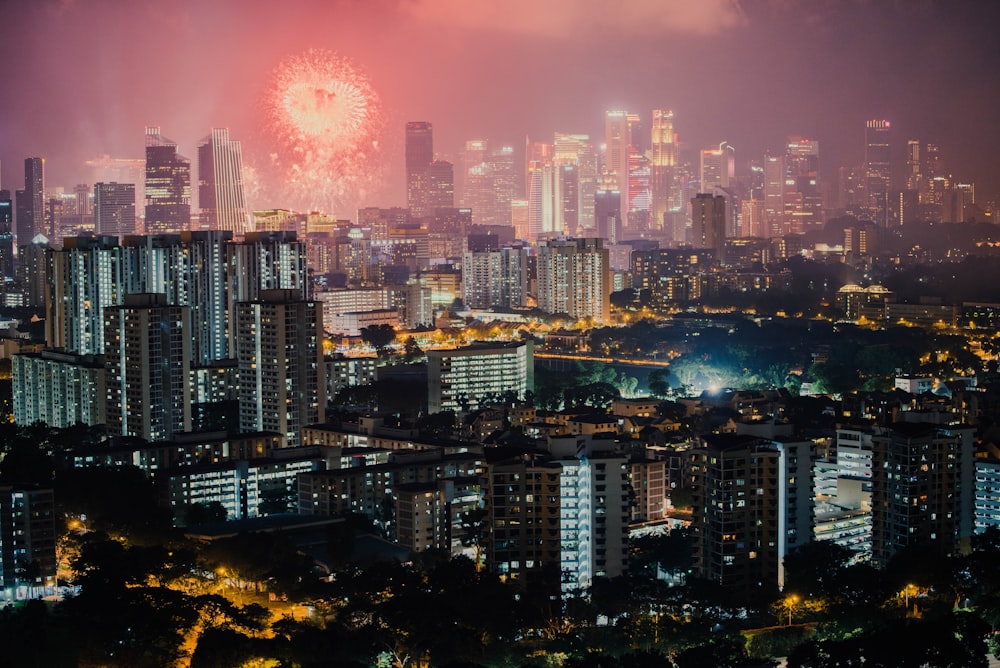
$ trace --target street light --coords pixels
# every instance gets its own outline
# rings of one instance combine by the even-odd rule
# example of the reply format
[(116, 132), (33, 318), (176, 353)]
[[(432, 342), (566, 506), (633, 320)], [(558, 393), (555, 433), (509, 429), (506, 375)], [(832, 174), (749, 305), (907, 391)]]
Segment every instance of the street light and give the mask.
[(786, 601), (788, 616), (788, 621), (787, 625), (791, 627), (792, 621), (792, 612), (794, 605), (798, 602), (799, 598), (797, 595), (793, 594), (788, 597)]

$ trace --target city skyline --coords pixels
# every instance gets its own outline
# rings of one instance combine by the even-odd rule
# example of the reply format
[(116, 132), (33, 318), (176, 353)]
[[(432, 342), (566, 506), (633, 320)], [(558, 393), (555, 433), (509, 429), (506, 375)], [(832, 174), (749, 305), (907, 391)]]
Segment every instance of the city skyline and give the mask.
[[(893, 163), (903, 161), (908, 139), (938, 144), (946, 169), (962, 181), (975, 181), (983, 202), (1000, 193), (1000, 173), (988, 154), (1000, 131), (990, 120), (989, 75), (996, 58), (987, 32), (1000, 10), (988, 3), (898, 2), (638, 2), (612, 9), (602, 1), (515, 3), (502, 13), (498, 3), (414, 2), (343, 3), (297, 2), (290, 11), (274, 12), (271, 3), (179, 3), (168, 12), (155, 3), (94, 2), (7, 3), (0, 11), (0, 24), (14, 28), (0, 48), (0, 62), (18, 71), (17, 83), (36, 80), (39, 88), (15, 99), (38, 99), (38, 105), (13, 104), (0, 111), (0, 188), (20, 189), (20, 167), (26, 157), (45, 157), (46, 185), (67, 187), (88, 180), (85, 162), (101, 155), (137, 158), (143, 153), (143, 127), (158, 124), (188, 157), (211, 127), (226, 127), (244, 146), (244, 161), (261, 173), (269, 143), (261, 105), (272, 71), (286, 57), (312, 49), (332, 49), (364, 70), (386, 109), (380, 159), (388, 173), (384, 189), (365, 193), (364, 206), (405, 204), (404, 131), (406, 121), (423, 120), (434, 124), (437, 155), (458, 165), (466, 140), (489, 139), (492, 145), (523, 146), (524, 137), (550, 142), (553, 132), (582, 133), (601, 143), (606, 110), (627, 109), (648, 124), (653, 109), (672, 109), (682, 154), (695, 161), (699, 151), (727, 142), (737, 148), (737, 170), (786, 144), (792, 134), (818, 140), (823, 149), (822, 171), (861, 165), (864, 158), (864, 123), (874, 118), (892, 121)], [(258, 182), (252, 207), (280, 206)], [(353, 218), (354, 210), (335, 212)]]

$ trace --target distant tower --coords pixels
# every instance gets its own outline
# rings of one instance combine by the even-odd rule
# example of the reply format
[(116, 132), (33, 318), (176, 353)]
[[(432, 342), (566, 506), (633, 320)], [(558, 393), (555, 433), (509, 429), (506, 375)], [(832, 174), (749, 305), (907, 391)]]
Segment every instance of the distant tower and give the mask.
[(888, 225), (889, 199), (891, 180), (890, 122), (886, 120), (871, 120), (866, 123), (865, 132), (865, 149), (864, 182), (867, 213), (878, 226), (884, 227)]
[(620, 193), (615, 188), (610, 179), (605, 179), (596, 191), (594, 208), (595, 214), (595, 232), (596, 236), (605, 240), (609, 244), (614, 245), (622, 242), (622, 218), (620, 209), (621, 201)]
[(722, 261), (725, 247), (726, 213), (726, 198), (705, 193), (699, 193), (691, 200), (692, 210), (692, 246), (698, 248), (711, 249), (715, 251), (716, 259)]
[(199, 200), (201, 211), (201, 228), (212, 230), (230, 230), (239, 238), (250, 230), (250, 213), (247, 206), (243, 182), (241, 145), (239, 141), (230, 140), (228, 128), (214, 128), (198, 147), (199, 183)]
[(96, 235), (103, 236), (122, 237), (135, 232), (135, 184), (112, 183), (96, 183), (94, 187), (94, 222)]
[(146, 142), (145, 199), (145, 229), (147, 234), (157, 234), (167, 232), (176, 232), (189, 229), (191, 215), (190, 209), (191, 185), (190, 161), (177, 153), (177, 144), (161, 136), (159, 127), (147, 127), (145, 136)]
[(166, 294), (125, 294), (124, 305), (105, 308), (104, 316), (105, 324), (104, 348), (108, 398), (107, 415), (109, 430), (120, 435), (139, 437), (151, 442), (169, 440), (179, 434), (191, 430), (191, 399), (189, 378), (191, 370), (191, 334), (190, 307), (167, 305)]
[(734, 177), (735, 167), (735, 148), (726, 142), (722, 142), (717, 149), (706, 149), (701, 152), (700, 173), (700, 182), (701, 192), (711, 192), (713, 188), (729, 188)]
[[(25, 158), (25, 186), (23, 191), (18, 191), (16, 230), (16, 244), (21, 245), (30, 243), (37, 234), (45, 234), (44, 207), (44, 159), (39, 157)], [(24, 193), (22, 202), (21, 192)]]
[(14, 213), (14, 207), (9, 190), (0, 190), (0, 279), (13, 279), (14, 275), (13, 245)]
[(674, 194), (674, 174), (677, 162), (677, 147), (673, 123), (673, 112), (657, 109), (653, 113), (651, 134), (650, 173), (650, 229), (661, 230), (665, 225), (665, 214), (671, 208)]
[(454, 167), (452, 163), (447, 161), (432, 161), (427, 169), (427, 188), (425, 196), (425, 215), (432, 215), (438, 208), (454, 208)]
[(429, 185), (429, 172), (433, 157), (433, 132), (431, 123), (424, 121), (411, 121), (406, 124), (405, 151), (405, 161), (407, 184), (407, 204), (413, 216), (418, 217), (424, 216), (430, 213), (427, 203), (427, 193)]
[(619, 209), (625, 216), (629, 210), (629, 157), (632, 144), (632, 136), (631, 121), (637, 120), (637, 116), (625, 111), (615, 110), (606, 112), (605, 125), (605, 155), (604, 168), (615, 175), (617, 179), (616, 185), (621, 197), (621, 204)]

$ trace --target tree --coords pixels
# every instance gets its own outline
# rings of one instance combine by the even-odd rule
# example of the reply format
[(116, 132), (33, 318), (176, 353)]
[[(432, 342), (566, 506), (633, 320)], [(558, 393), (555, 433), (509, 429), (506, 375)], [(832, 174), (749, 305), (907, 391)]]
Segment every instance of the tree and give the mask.
[(217, 501), (202, 503), (191, 503), (184, 507), (183, 514), (185, 525), (188, 526), (218, 522), (223, 522), (227, 519), (228, 513), (225, 507)]
[(665, 369), (656, 369), (648, 373), (646, 385), (651, 395), (658, 398), (666, 398), (670, 394), (669, 371)]
[(364, 342), (370, 345), (375, 349), (377, 356), (381, 358), (387, 355), (391, 345), (395, 339), (396, 335), (395, 329), (391, 325), (385, 324), (379, 324), (361, 328), (361, 337)]
[(404, 358), (407, 363), (411, 362), (423, 355), (423, 351), (413, 336), (408, 336), (404, 341)]

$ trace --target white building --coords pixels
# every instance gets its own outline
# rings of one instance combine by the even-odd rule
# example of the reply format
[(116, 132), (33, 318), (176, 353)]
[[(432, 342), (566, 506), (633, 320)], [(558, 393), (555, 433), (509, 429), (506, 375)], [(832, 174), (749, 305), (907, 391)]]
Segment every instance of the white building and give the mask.
[(499, 397), (509, 391), (523, 399), (527, 391), (533, 389), (533, 344), (529, 341), (511, 343), (494, 343), (480, 342), (466, 347), (449, 350), (431, 350), (427, 352), (428, 364), (428, 411), (434, 414), (448, 409), (458, 411), (479, 405), (488, 397)]

